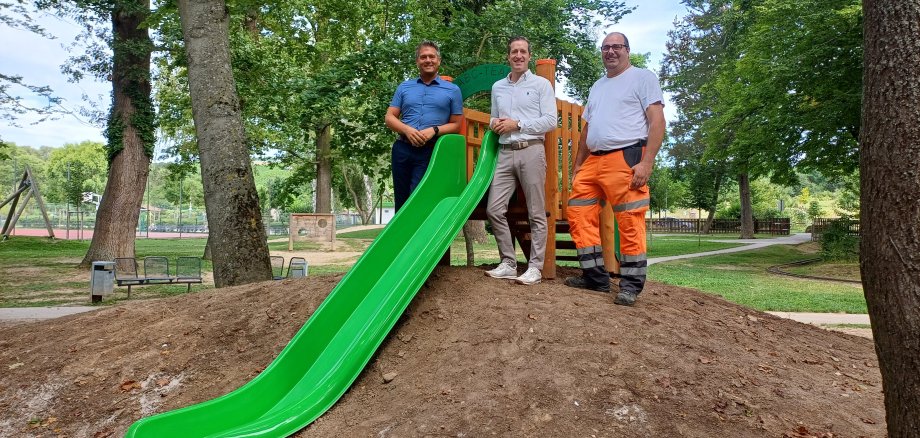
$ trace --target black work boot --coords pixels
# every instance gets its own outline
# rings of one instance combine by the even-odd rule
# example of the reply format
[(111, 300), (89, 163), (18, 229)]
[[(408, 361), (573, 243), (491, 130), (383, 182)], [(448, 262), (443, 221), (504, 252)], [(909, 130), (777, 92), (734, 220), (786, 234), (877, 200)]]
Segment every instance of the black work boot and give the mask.
[(638, 293), (629, 290), (625, 291), (621, 290), (614, 299), (614, 303), (618, 305), (631, 306), (634, 304), (638, 296)]
[(609, 293), (610, 289), (609, 282), (606, 284), (593, 285), (589, 285), (582, 276), (571, 276), (573, 277), (568, 277), (564, 280), (564, 284), (570, 287), (589, 290), (605, 293)]

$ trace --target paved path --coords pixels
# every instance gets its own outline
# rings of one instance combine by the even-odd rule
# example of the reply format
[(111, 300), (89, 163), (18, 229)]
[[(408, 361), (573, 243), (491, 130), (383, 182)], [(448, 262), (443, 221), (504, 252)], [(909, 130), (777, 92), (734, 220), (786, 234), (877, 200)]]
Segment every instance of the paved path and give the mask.
[(655, 257), (648, 259), (648, 265), (682, 259), (692, 258), (746, 251), (752, 250), (774, 245), (792, 245), (804, 243), (811, 240), (811, 233), (797, 233), (799, 234), (768, 239), (749, 239), (727, 240), (705, 240), (709, 242), (732, 243), (741, 243), (746, 245), (725, 249), (703, 252), (686, 254), (664, 257)]
[(804, 323), (818, 325), (840, 325), (844, 324), (851, 325), (870, 325), (870, 320), (869, 315), (865, 314), (822, 313), (807, 313), (785, 312), (772, 312), (767, 313), (780, 317), (790, 319)]
[(50, 319), (99, 309), (103, 307), (81, 306), (66, 307), (33, 307), (11, 308), (0, 308), (0, 321), (21, 322)]

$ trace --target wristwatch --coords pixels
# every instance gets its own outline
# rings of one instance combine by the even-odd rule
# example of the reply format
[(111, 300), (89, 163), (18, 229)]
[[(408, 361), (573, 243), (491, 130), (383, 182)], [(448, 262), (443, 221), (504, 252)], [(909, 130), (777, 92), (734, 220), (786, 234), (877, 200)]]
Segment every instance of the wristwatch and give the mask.
[(437, 137), (439, 134), (439, 127), (437, 126), (433, 126), (434, 133), (434, 137)]

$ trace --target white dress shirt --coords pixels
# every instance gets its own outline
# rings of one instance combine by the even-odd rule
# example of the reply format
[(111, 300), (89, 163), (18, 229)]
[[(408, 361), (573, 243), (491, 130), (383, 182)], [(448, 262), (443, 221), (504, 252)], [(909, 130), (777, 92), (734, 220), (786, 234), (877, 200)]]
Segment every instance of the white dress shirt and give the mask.
[(549, 81), (543, 77), (535, 75), (528, 70), (515, 82), (511, 82), (510, 75), (495, 82), (492, 88), (490, 127), (497, 118), (510, 118), (519, 121), (519, 131), (504, 134), (500, 135), (499, 142), (503, 144), (508, 144), (513, 142), (538, 139), (543, 140), (545, 133), (557, 127), (557, 111), (555, 93)]

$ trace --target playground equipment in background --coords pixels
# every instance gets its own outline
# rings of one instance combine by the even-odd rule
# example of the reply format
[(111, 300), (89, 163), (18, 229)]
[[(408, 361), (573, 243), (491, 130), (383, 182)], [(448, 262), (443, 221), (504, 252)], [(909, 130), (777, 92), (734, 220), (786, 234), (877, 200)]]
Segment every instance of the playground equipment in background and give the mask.
[[(36, 180), (29, 167), (25, 166), (22, 177), (14, 190), (13, 194), (6, 199), (0, 204), (0, 208), (8, 204), (11, 204), (8, 216), (6, 218), (0, 235), (2, 235), (2, 240), (7, 240), (14, 229), (17, 221), (22, 214), (30, 199), (34, 197), (38, 205), (44, 219), (51, 240), (55, 238), (50, 220), (47, 212)], [(22, 204), (17, 211), (17, 206), (21, 199)], [(20, 198), (24, 195), (24, 199)]]

